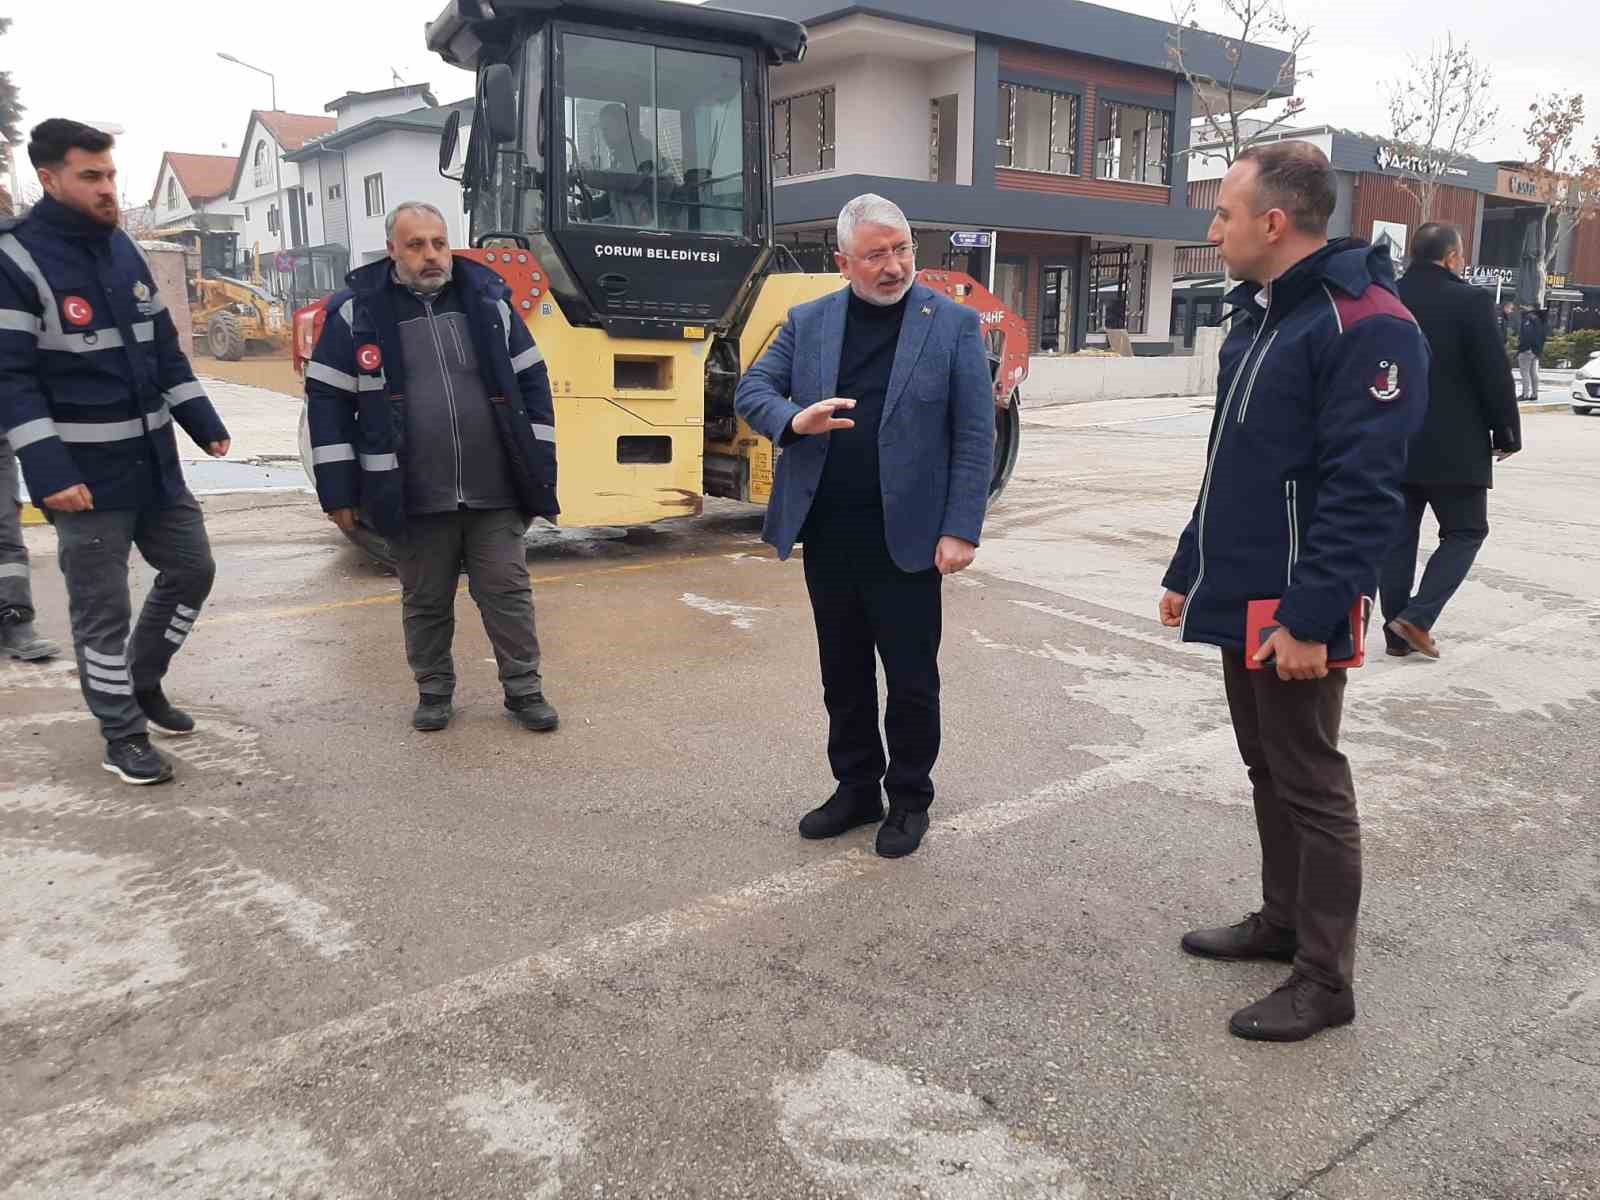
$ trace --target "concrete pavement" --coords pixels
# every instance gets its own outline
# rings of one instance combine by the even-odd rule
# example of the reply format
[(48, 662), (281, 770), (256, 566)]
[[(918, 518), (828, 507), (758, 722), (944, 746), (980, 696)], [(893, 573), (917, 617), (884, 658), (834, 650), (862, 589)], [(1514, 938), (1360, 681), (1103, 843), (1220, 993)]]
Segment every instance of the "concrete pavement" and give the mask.
[[(220, 581), (168, 687), (205, 719), (195, 738), (167, 743), (183, 770), (174, 786), (131, 790), (105, 777), (70, 667), (0, 666), (0, 1078), (0, 1200), (40, 1197), (1350, 1197), (1600, 1197), (1600, 995), (1593, 714), (1600, 697), (1600, 423), (1557, 412), (1528, 417), (1528, 451), (1502, 466), (1480, 568), (1445, 616), (1440, 663), (1377, 659), (1352, 682), (1345, 734), (1362, 793), (1368, 867), (1356, 1024), (1297, 1047), (1248, 1045), (1226, 1035), (1227, 1013), (1275, 986), (1283, 970), (1184, 959), (1176, 936), (1192, 923), (1233, 920), (1256, 905), (1254, 826), (1211, 652), (1177, 645), (1152, 619), (1162, 568), (1194, 498), (1208, 411), (1184, 400), (1072, 406), (1029, 414), (1023, 457), (972, 573), (946, 585), (945, 750), (934, 827), (921, 853), (895, 864), (871, 856), (869, 830), (823, 845), (800, 842), (793, 821), (827, 792), (814, 647), (798, 563), (776, 564), (757, 542), (758, 515), (737, 507), (607, 540), (564, 539), (530, 555), (559, 734), (521, 734), (502, 716), (487, 645), (467, 597), (457, 610), (461, 716), (443, 735), (412, 734), (394, 582), (342, 543), (303, 495), (208, 497)], [(49, 530), (30, 531), (44, 630), (65, 635)]]

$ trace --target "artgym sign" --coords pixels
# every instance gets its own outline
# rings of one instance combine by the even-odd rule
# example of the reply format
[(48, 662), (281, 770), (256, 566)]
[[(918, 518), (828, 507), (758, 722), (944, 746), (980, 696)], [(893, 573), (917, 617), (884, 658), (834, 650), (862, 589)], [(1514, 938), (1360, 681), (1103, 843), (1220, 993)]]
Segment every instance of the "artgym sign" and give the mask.
[(1401, 171), (1424, 176), (1433, 175), (1446, 175), (1466, 177), (1469, 173), (1465, 168), (1447, 165), (1441, 158), (1430, 158), (1420, 154), (1406, 154), (1387, 144), (1380, 144), (1374, 156), (1375, 161), (1382, 172)]

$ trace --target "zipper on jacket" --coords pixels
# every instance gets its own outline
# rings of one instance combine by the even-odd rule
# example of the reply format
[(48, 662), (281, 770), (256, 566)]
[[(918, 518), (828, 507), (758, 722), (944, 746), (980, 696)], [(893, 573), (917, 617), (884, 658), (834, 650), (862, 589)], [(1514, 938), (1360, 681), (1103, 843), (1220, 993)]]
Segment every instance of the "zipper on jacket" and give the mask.
[(1285, 482), (1285, 502), (1289, 536), (1289, 549), (1285, 585), (1286, 589), (1292, 586), (1293, 569), (1297, 563), (1299, 547), (1297, 489), (1297, 482), (1291, 479)]
[(1281, 330), (1281, 326), (1274, 330), (1263, 346), (1242, 397), (1237, 418), (1237, 422), (1242, 425), (1245, 421), (1249, 404), (1253, 394), (1254, 387), (1265, 359)]
[(1232, 402), (1240, 381), (1250, 366), (1250, 359), (1270, 317), (1270, 300), (1257, 330), (1229, 387), (1207, 460), (1196, 522), (1196, 549), (1199, 565), (1195, 580), (1191, 584), (1180, 621), (1180, 639), (1186, 636), (1189, 617), (1195, 607), (1194, 602), (1204, 578), (1206, 569), (1204, 543), (1205, 522), (1214, 470), (1228, 421)]
[(468, 364), (457, 323), (446, 319), (445, 324), (450, 333), (455, 346), (459, 366), (466, 368)]
[(438, 327), (431, 300), (422, 300), (439, 360), (444, 390), (450, 415), (456, 474), (456, 495), (458, 506), (465, 506), (464, 496), (462, 450), (457, 409), (450, 376), (450, 370), (443, 341), (438, 332)]

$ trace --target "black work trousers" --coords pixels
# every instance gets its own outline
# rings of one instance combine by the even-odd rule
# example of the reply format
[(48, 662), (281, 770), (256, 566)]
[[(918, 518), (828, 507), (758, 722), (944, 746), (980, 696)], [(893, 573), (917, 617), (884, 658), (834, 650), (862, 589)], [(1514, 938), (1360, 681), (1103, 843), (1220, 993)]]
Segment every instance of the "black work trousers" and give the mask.
[(1329, 987), (1349, 987), (1353, 981), (1357, 920), (1362, 888), (1361, 840), (1354, 784), (1348, 762), (1338, 747), (1347, 671), (1334, 670), (1321, 680), (1282, 681), (1273, 668), (1250, 671), (1241, 652), (1223, 651), (1225, 687), (1238, 748), (1248, 770), (1262, 852), (1263, 918), (1273, 926), (1294, 931), (1298, 941), (1295, 969)]
[[(885, 544), (881, 513), (865, 513), (856, 521), (809, 524), (804, 545), (804, 569), (816, 626), (825, 704), (829, 716), (828, 758), (841, 791), (876, 796), (885, 789), (892, 807), (925, 812), (935, 797), (931, 774), (940, 746), (940, 681), (937, 662), (942, 630), (941, 577), (935, 569), (910, 574), (896, 567)], [(888, 746), (887, 761), (880, 733), (876, 659), (882, 659), (887, 687), (887, 709), (883, 724)]]

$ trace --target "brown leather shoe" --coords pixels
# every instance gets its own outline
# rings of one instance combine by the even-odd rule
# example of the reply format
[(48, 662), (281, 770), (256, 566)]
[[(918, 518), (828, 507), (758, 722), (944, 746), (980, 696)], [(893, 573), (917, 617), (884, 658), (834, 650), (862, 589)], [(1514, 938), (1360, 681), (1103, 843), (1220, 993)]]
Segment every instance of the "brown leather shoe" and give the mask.
[(1288, 962), (1294, 959), (1297, 948), (1297, 939), (1294, 931), (1281, 929), (1268, 923), (1260, 913), (1251, 913), (1240, 922), (1230, 926), (1193, 930), (1182, 936), (1181, 943), (1183, 951), (1197, 956), (1227, 960), (1269, 959)]
[(1397, 618), (1389, 623), (1386, 628), (1402, 640), (1413, 650), (1431, 659), (1440, 659), (1440, 652), (1434, 640), (1429, 632), (1408, 621)]
[(1235, 1036), (1251, 1040), (1290, 1042), (1303, 1040), (1324, 1029), (1348, 1024), (1355, 1019), (1355, 1004), (1352, 988), (1332, 989), (1296, 971), (1267, 997), (1236, 1012), (1229, 1021), (1229, 1030)]

